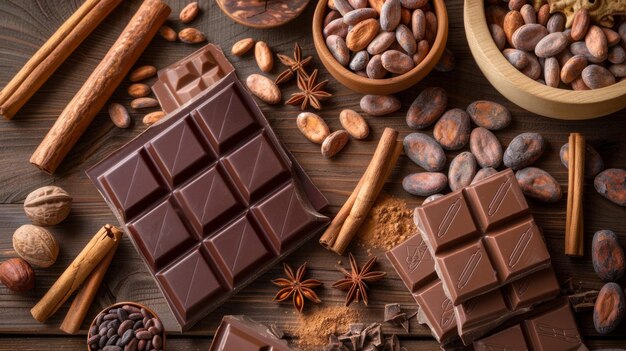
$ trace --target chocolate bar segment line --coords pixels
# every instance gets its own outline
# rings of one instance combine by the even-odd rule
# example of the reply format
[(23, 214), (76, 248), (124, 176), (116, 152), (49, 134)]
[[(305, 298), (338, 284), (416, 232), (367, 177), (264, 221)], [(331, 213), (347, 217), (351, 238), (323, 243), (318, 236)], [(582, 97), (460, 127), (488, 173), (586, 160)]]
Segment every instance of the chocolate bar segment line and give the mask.
[[(278, 261), (323, 229), (329, 220), (316, 212), (326, 204), (325, 199), (284, 150), (258, 107), (235, 75), (232, 73), (171, 114), (161, 123), (150, 128), (126, 145), (86, 172), (118, 218), (153, 275), (179, 324), (186, 329), (199, 320)], [(309, 193), (315, 202), (315, 207), (308, 200)]]

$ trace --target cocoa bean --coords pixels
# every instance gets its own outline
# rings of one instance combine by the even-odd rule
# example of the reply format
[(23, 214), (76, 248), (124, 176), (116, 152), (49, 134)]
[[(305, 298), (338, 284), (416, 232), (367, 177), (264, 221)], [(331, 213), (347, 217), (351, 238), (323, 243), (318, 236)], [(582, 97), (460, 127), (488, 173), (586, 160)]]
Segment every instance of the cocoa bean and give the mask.
[(326, 38), (326, 44), (329, 50), (333, 56), (338, 62), (342, 66), (348, 66), (350, 59), (350, 55), (349, 50), (344, 39), (337, 35), (331, 35)]
[(405, 154), (415, 163), (426, 170), (426, 171), (433, 172), (441, 171), (445, 166), (446, 158), (445, 154), (441, 146), (431, 137), (422, 133), (411, 133), (405, 137), (403, 142)]
[(408, 55), (412, 55), (416, 52), (417, 48), (417, 43), (410, 29), (404, 24), (401, 24), (396, 27), (395, 34), (396, 40), (398, 43)]
[[(342, 18), (341, 14), (337, 11), (336, 10), (332, 10), (328, 12), (324, 19), (323, 24), (323, 28), (325, 29), (328, 25), (328, 24), (337, 19), (338, 19)], [(326, 34), (324, 29), (324, 35), (326, 38)]]
[(436, 38), (438, 22), (436, 15), (431, 11), (427, 11), (426, 13), (425, 11), (426, 23), (426, 28), (425, 35), (424, 39), (428, 41), (429, 45), (432, 47)]
[(626, 52), (622, 46), (618, 45), (616, 45), (609, 50), (608, 58), (609, 62), (610, 62), (614, 64), (621, 64), (625, 62), (626, 60)]
[(344, 130), (339, 130), (332, 133), (326, 137), (322, 144), (321, 149), (321, 153), (324, 157), (328, 158), (332, 158), (342, 150), (345, 146), (349, 140), (349, 134)]
[(475, 184), (490, 176), (498, 173), (499, 172), (495, 169), (491, 167), (486, 167), (488, 168), (482, 168), (479, 170), (477, 172), (470, 184), (471, 185)]
[(258, 41), (255, 45), (255, 49), (254, 53), (257, 64), (261, 71), (266, 72), (266, 73), (271, 71), (274, 63), (273, 54), (270, 48), (266, 42), (262, 41)]
[(452, 51), (446, 47), (440, 59), (436, 65), (434, 69), (440, 72), (449, 72), (455, 69), (455, 59), (454, 55)]
[(526, 55), (529, 63), (526, 68), (524, 68), (521, 72), (530, 78), (534, 80), (536, 80), (540, 78), (542, 72), (542, 68), (537, 58), (534, 54), (534, 53), (527, 52)]
[(508, 48), (503, 50), (503, 54), (508, 61), (516, 68), (519, 70), (522, 70), (528, 66), (529, 62), (528, 57), (525, 52), (517, 49)]
[(177, 33), (170, 27), (166, 25), (163, 25), (159, 30), (159, 34), (166, 40), (170, 42), (175, 42), (177, 39)]
[(590, 54), (599, 59), (602, 58), (602, 60), (606, 59), (608, 52), (608, 43), (605, 35), (601, 28), (595, 25), (591, 25), (589, 28), (585, 37), (585, 44)]
[(178, 38), (181, 42), (189, 44), (197, 44), (206, 41), (206, 37), (204, 33), (195, 28), (185, 28), (178, 33)]
[(571, 58), (575, 56), (570, 52), (568, 48), (565, 48), (558, 56), (557, 54), (557, 59), (559, 60), (559, 64), (562, 68), (564, 66), (567, 61), (571, 59)]
[(322, 144), (325, 139), (327, 138), (330, 133), (329, 127), (323, 119), (319, 116), (313, 113), (307, 112), (303, 112), (298, 115), (296, 120), (298, 128), (303, 135), (310, 141), (317, 144)]
[(147, 126), (150, 126), (158, 122), (166, 116), (165, 112), (163, 111), (156, 111), (146, 114), (142, 119), (142, 123)]
[(447, 176), (441, 173), (431, 172), (424, 172), (420, 173), (416, 173), (408, 175), (403, 179), (402, 184), (404, 190), (413, 195), (420, 196), (429, 196), (444, 190), (447, 184)]
[(377, 116), (381, 116), (389, 114), (395, 112), (400, 109), (401, 103), (399, 99), (392, 95), (366, 95), (361, 98), (360, 103), (360, 108), (366, 113), (370, 115)]
[[(134, 329), (132, 327), (134, 322), (126, 312), (126, 306), (135, 308), (133, 306), (125, 305), (120, 308), (111, 308), (100, 314), (89, 331), (88, 336), (88, 345), (90, 350), (95, 351), (121, 351), (152, 350), (155, 346), (158, 350), (162, 347), (163, 329), (152, 328), (149, 330), (143, 327)], [(150, 313), (146, 312), (148, 316), (152, 320), (157, 320)], [(140, 318), (143, 315), (139, 314)]]
[(366, 0), (348, 0), (349, 4), (355, 9), (365, 8), (368, 4), (368, 1)]
[(376, 36), (380, 28), (379, 23), (376, 19), (371, 18), (360, 22), (350, 29), (347, 36), (346, 41), (346, 45), (351, 51), (356, 52), (365, 49)]
[(328, 24), (324, 28), (323, 32), (325, 39), (332, 35), (336, 35), (342, 38), (346, 38), (349, 30), (349, 26), (344, 22), (342, 18), (338, 18), (333, 20)]
[(610, 230), (600, 230), (595, 233), (592, 242), (592, 261), (594, 269), (599, 278), (605, 282), (616, 282), (623, 276), (625, 269), (625, 262), (626, 262), (624, 250), (618, 241), (616, 234)]
[(545, 59), (544, 66), (544, 75), (545, 85), (556, 88), (560, 85), (560, 69), (558, 59), (554, 57), (549, 57)]
[(519, 11), (526, 3), (527, 5), (528, 0), (509, 0), (508, 2), (508, 6), (511, 11), (516, 10), (514, 11)]
[(582, 78), (583, 77), (579, 77), (572, 81), (571, 86), (573, 90), (590, 90), (590, 89), (584, 82)]
[(506, 35), (505, 35), (504, 31), (501, 27), (496, 24), (491, 24), (489, 27), (492, 38), (498, 49), (498, 50), (502, 51), (505, 47), (507, 43)]
[(572, 22), (571, 31), (570, 35), (574, 41), (578, 41), (583, 39), (587, 33), (591, 19), (589, 13), (587, 9), (579, 9), (575, 14)]
[(430, 50), (430, 46), (428, 42), (426, 40), (422, 40), (418, 43), (417, 48), (417, 52), (412, 56), (415, 66), (419, 66), (420, 62), (421, 64), (428, 54)]
[(478, 127), (473, 130), (470, 135), (470, 149), (476, 158), (479, 165), (484, 168), (489, 167), (497, 168), (502, 162), (502, 146), (494, 134), (487, 129), (482, 127)]
[(369, 126), (364, 118), (354, 110), (346, 109), (341, 111), (339, 118), (341, 124), (344, 129), (354, 138), (359, 140), (364, 139), (368, 136), (370, 131)]
[(566, 20), (565, 16), (561, 13), (559, 12), (555, 12), (557, 13), (552, 14), (546, 24), (546, 27), (550, 33), (563, 32), (565, 29)]
[(198, 14), (200, 9), (198, 3), (196, 2), (191, 2), (182, 9), (179, 15), (179, 18), (182, 23), (188, 23), (194, 20)]
[(381, 56), (381, 61), (384, 68), (389, 72), (399, 74), (403, 74), (411, 70), (414, 66), (413, 59), (409, 56), (399, 51), (395, 50), (386, 50)]
[(411, 10), (403, 7), (401, 9), (401, 17), (400, 24), (402, 24), (406, 26), (408, 26), (411, 24), (412, 16)]
[(549, 21), (550, 15), (550, 8), (549, 4), (543, 4), (545, 5), (541, 5), (541, 6), (537, 12), (537, 23), (543, 25), (541, 26), (546, 26), (548, 21)]
[(409, 9), (417, 9), (424, 6), (428, 3), (428, 0), (401, 0), (401, 3), (402, 7)]
[(624, 316), (626, 303), (623, 289), (616, 283), (611, 282), (605, 284), (600, 291), (596, 300), (593, 313), (593, 320), (595, 328), (598, 333), (603, 335), (608, 334), (615, 330), (621, 322)]
[(616, 83), (615, 76), (609, 70), (602, 66), (593, 64), (586, 67), (582, 72), (581, 76), (584, 82), (589, 88), (594, 89), (598, 89), (609, 86)]
[[(602, 158), (598, 152), (590, 145), (586, 143), (585, 154), (585, 167), (584, 176), (589, 179), (593, 179), (594, 177), (604, 169), (604, 163)], [(560, 159), (563, 165), (567, 168), (569, 168), (569, 143), (566, 143), (561, 147), (560, 152)]]
[(130, 96), (136, 98), (144, 97), (150, 94), (150, 88), (147, 84), (139, 83), (134, 83), (129, 86), (127, 91)]
[(337, 11), (339, 11), (342, 16), (344, 16), (348, 13), (353, 10), (353, 8), (348, 1), (349, 0), (334, 0), (334, 4)]
[(474, 123), (479, 126), (491, 130), (500, 130), (506, 128), (510, 123), (512, 119), (511, 114), (507, 108), (502, 105), (495, 102), (484, 100), (480, 100), (472, 103), (467, 107), (467, 112)]
[(626, 206), (626, 170), (620, 169), (612, 168), (603, 171), (596, 176), (594, 180), (594, 187), (598, 193), (612, 202), (621, 206)]
[(508, 12), (502, 7), (498, 5), (490, 5), (486, 7), (485, 12), (486, 19), (488, 24), (496, 24), (503, 27), (504, 19)]
[(609, 47), (615, 46), (621, 42), (621, 38), (619, 34), (615, 31), (609, 28), (603, 27), (601, 27), (602, 30), (606, 37), (607, 41)]
[(353, 26), (367, 19), (373, 19), (377, 17), (378, 13), (372, 8), (361, 8), (348, 12), (343, 18), (344, 23), (348, 24)]
[(514, 170), (516, 170), (527, 167), (536, 161), (543, 153), (546, 147), (546, 143), (543, 137), (538, 133), (529, 132), (520, 134), (513, 139), (505, 151), (503, 157), (504, 165)]
[(354, 54), (349, 64), (350, 69), (354, 71), (358, 71), (363, 70), (366, 68), (369, 61), (369, 55), (367, 51), (365, 49)]
[(131, 101), (130, 106), (134, 109), (140, 109), (154, 107), (159, 106), (159, 102), (156, 99), (147, 97), (140, 97), (142, 98), (137, 98)]
[(626, 64), (614, 64), (609, 67), (609, 71), (615, 76), (613, 77), (619, 78), (626, 77)]
[(470, 132), (471, 128), (469, 115), (462, 109), (455, 108), (446, 112), (437, 122), (434, 127), (433, 133), (434, 137), (443, 148), (447, 150), (458, 150), (464, 147), (469, 140)]
[(420, 9), (416, 9), (418, 10), (413, 11), (412, 15), (411, 26), (413, 36), (415, 40), (419, 42), (425, 38), (426, 26), (426, 20), (424, 11)]
[(525, 24), (536, 23), (537, 23), (537, 12), (536, 12), (534, 7), (530, 4), (526, 4), (522, 6), (523, 7), (519, 10), (524, 20)]
[(371, 41), (367, 48), (368, 54), (374, 55), (381, 54), (388, 49), (395, 40), (396, 37), (394, 32), (381, 32)]
[(528, 167), (517, 171), (515, 175), (522, 191), (526, 196), (537, 199), (541, 201), (550, 203), (559, 201), (562, 196), (561, 186), (550, 174), (543, 170), (535, 167)]
[(527, 51), (534, 51), (536, 46), (539, 41), (549, 34), (548, 30), (543, 26), (539, 24), (524, 24), (516, 30), (513, 34), (511, 39), (513, 47), (520, 50)]
[(282, 97), (281, 92), (277, 85), (270, 79), (262, 75), (258, 74), (251, 74), (246, 80), (246, 84), (250, 92), (266, 103), (271, 104), (276, 104), (280, 102)]
[(233, 45), (231, 49), (231, 53), (236, 56), (242, 56), (246, 54), (255, 45), (255, 42), (253, 38), (245, 38), (238, 41)]
[(142, 66), (135, 69), (130, 73), (128, 77), (131, 82), (136, 82), (144, 80), (156, 75), (157, 71), (156, 67), (149, 65), (145, 65), (147, 66)]
[(111, 103), (108, 109), (109, 115), (113, 123), (116, 127), (124, 129), (129, 127), (131, 121), (128, 112), (124, 106), (118, 103)]
[(434, 201), (444, 196), (445, 195), (441, 194), (437, 193), (439, 194), (434, 194), (429, 196), (422, 202), (422, 206), (429, 203)]
[(560, 77), (563, 82), (564, 83), (568, 84), (572, 82), (581, 75), (588, 63), (587, 59), (582, 55), (575, 55), (566, 62), (562, 67)]
[(382, 6), (380, 13), (380, 26), (383, 31), (394, 31), (400, 22), (401, 16), (401, 5), (400, 0), (386, 0)]
[(459, 154), (451, 161), (448, 173), (448, 179), (450, 190), (455, 191), (461, 189), (469, 185), (475, 176), (477, 171), (477, 165), (475, 156), (470, 152), (465, 151)]
[(568, 45), (568, 38), (564, 33), (560, 32), (555, 32), (549, 34), (542, 39), (538, 42), (535, 48), (535, 52), (536, 56), (544, 58), (555, 56), (564, 50)]
[(406, 121), (409, 127), (415, 129), (422, 129), (430, 126), (443, 114), (447, 106), (447, 94), (444, 89), (437, 87), (430, 87), (423, 90), (412, 103), (407, 112)]
[(369, 78), (376, 79), (381, 79), (385, 77), (388, 72), (385, 69), (382, 64), (382, 55), (378, 54), (373, 56), (369, 61), (366, 67), (366, 73)]
[(594, 63), (602, 63), (608, 57), (608, 53), (607, 52), (607, 57), (597, 57), (591, 54), (588, 49), (585, 43), (580, 41), (579, 42), (575, 42), (570, 45), (570, 51), (575, 55), (583, 55), (589, 62)]

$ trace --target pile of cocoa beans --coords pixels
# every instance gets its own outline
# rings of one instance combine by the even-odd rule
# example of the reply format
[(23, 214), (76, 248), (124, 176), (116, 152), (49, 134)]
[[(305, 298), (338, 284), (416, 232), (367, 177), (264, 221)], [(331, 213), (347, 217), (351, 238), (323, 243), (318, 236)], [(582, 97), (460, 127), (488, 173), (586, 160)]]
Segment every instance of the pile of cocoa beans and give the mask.
[(570, 28), (565, 29), (568, 21), (565, 15), (559, 12), (550, 13), (550, 5), (545, 1), (534, 1), (534, 6), (527, 0), (509, 0), (508, 4), (500, 0), (487, 0), (486, 16), (490, 31), (496, 45), (511, 64), (527, 76), (550, 87), (579, 90), (599, 89), (616, 83), (626, 77), (626, 23), (609, 28), (601, 27), (592, 23), (588, 10), (580, 8), (574, 15)]
[[(471, 103), (465, 110), (457, 108), (447, 110), (448, 98), (444, 89), (437, 87), (431, 87), (423, 90), (417, 97), (408, 110), (406, 120), (409, 127), (420, 130), (433, 126), (433, 136), (420, 132), (413, 132), (404, 138), (404, 153), (415, 163), (427, 171), (406, 176), (403, 181), (403, 188), (411, 194), (425, 197), (440, 193), (449, 187), (453, 192), (498, 172), (497, 168), (503, 165), (516, 171), (516, 177), (525, 195), (546, 202), (555, 202), (560, 200), (562, 196), (561, 186), (552, 176), (542, 169), (530, 166), (541, 157), (546, 148), (546, 141), (539, 133), (523, 133), (514, 137), (505, 150), (493, 132), (503, 129), (509, 125), (512, 118), (510, 112), (503, 106), (495, 102), (483, 100)], [(470, 151), (464, 151), (455, 156), (449, 166), (447, 174), (441, 172), (446, 168), (446, 151), (456, 151), (464, 149), (468, 145)]]
[(429, 0), (378, 0), (374, 1), (362, 0), (332, 0), (328, 2), (329, 10), (324, 20), (323, 31), (327, 47), (339, 64), (362, 76), (374, 79), (381, 79), (393, 75), (400, 75), (408, 72), (424, 60), (433, 45), (437, 32), (437, 18), (429, 3)]

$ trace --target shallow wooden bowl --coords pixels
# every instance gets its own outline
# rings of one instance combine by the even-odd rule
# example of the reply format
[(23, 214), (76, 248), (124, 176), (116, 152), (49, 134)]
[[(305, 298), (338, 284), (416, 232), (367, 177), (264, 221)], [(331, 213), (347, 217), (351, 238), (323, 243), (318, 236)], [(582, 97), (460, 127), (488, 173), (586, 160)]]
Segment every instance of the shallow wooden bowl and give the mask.
[[(91, 336), (89, 331), (93, 325), (95, 325), (98, 315), (112, 309), (121, 307), (125, 305), (130, 305), (136, 307), (140, 309), (142, 308), (159, 320), (162, 324), (162, 321), (158, 315), (151, 309), (146, 306), (139, 303), (133, 302), (120, 302), (109, 306), (102, 310), (93, 320), (89, 327), (87, 335), (87, 341)], [(162, 345), (161, 350), (166, 350), (166, 334), (165, 329), (162, 334)], [(87, 351), (93, 351), (88, 343), (87, 346)]]
[(365, 94), (390, 94), (405, 90), (414, 85), (421, 80), (435, 67), (442, 55), (445, 49), (448, 35), (448, 18), (444, 0), (433, 0), (434, 10), (438, 20), (438, 25), (436, 39), (428, 54), (424, 60), (410, 71), (402, 75), (390, 78), (382, 79), (372, 79), (360, 76), (354, 73), (347, 68), (340, 65), (329, 51), (326, 45), (323, 33), (323, 21), (328, 9), (327, 4), (328, 0), (320, 0), (317, 5), (314, 15), (312, 27), (314, 44), (321, 62), (334, 78), (350, 89)]
[(515, 68), (506, 60), (493, 41), (487, 25), (484, 9), (484, 0), (465, 0), (464, 9), (464, 22), (467, 39), (473, 56), (479, 67), (488, 80), (499, 92), (512, 102), (529, 111), (543, 116), (567, 120), (579, 120), (595, 118), (607, 115), (626, 107), (626, 81), (619, 82), (611, 86), (600, 89), (584, 91), (576, 91), (549, 87), (529, 78)]

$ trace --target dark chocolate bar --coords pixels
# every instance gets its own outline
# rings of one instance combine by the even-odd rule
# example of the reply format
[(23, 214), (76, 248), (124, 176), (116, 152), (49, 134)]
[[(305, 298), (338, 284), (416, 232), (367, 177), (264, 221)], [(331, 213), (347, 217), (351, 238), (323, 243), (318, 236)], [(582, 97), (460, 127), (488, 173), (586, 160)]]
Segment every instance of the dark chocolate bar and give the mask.
[(232, 72), (211, 88), (202, 92), (189, 102), (86, 172), (122, 224), (154, 276), (176, 318), (185, 330), (325, 227), (329, 219), (317, 212), (327, 204), (324, 198), (283, 149), (262, 113), (242, 84)]
[(444, 290), (454, 305), (458, 305), (470, 299), (493, 290), (549, 266), (550, 258), (542, 234), (529, 211), (528, 206), (515, 177), (511, 170), (505, 170), (480, 182), (445, 196), (418, 208), (416, 212), (416, 220), (422, 236), (431, 253), (435, 258), (435, 268), (443, 283)]
[(209, 351), (285, 351), (291, 351), (286, 340), (280, 339), (275, 335), (270, 328), (246, 316), (224, 316), (209, 349)]
[(158, 81), (151, 87), (165, 113), (170, 113), (210, 87), (215, 84), (228, 74), (234, 71), (234, 67), (227, 59), (220, 48), (212, 44), (208, 44), (185, 58), (169, 66), (158, 71)]
[(511, 350), (558, 351), (573, 351), (578, 350), (582, 343), (581, 337), (569, 304), (562, 304), (555, 308), (541, 313), (524, 321), (523, 323), (515, 325), (492, 335), (481, 339), (474, 342), (474, 351)]

